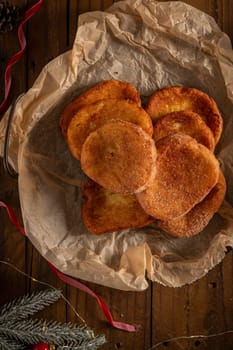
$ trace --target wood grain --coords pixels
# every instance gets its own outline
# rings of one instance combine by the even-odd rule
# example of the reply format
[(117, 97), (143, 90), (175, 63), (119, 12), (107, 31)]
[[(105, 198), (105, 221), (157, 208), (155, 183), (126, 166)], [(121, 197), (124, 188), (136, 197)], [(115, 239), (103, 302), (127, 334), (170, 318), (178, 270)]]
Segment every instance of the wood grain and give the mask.
[[(15, 227), (10, 223), (5, 210), (1, 208), (0, 213), (0, 226), (1, 230), (0, 239), (0, 259), (8, 262), (20, 269), (24, 271), (26, 267), (25, 254), (26, 242), (25, 238), (20, 236)], [(25, 293), (26, 282), (24, 277), (14, 270), (5, 265), (0, 265), (0, 305), (4, 302), (21, 295)], [(0, 102), (4, 95), (4, 73), (6, 65), (10, 57), (16, 53), (19, 49), (18, 39), (16, 36), (16, 29), (15, 31), (0, 34)], [(0, 165), (0, 177), (1, 181), (0, 190), (0, 199), (5, 201), (13, 208), (22, 224), (17, 184), (17, 180), (10, 178), (5, 172), (2, 163)], [(10, 92), (10, 99), (7, 105), (8, 108), (10, 101), (15, 99), (17, 95), (25, 91), (26, 91), (26, 83), (25, 68), (26, 56), (19, 63), (13, 67), (12, 72), (13, 77), (12, 82), (12, 88)], [(24, 7), (26, 2), (22, 0), (12, 2), (13, 4)], [(9, 286), (9, 281), (11, 282)]]
[(232, 26), (233, 20), (233, 0), (225, 0), (223, 1), (219, 0), (217, 1), (216, 2), (216, 7), (217, 7), (216, 11), (218, 15), (217, 22), (221, 29), (226, 33), (227, 33), (233, 43), (233, 24)]
[[(226, 255), (225, 259), (204, 277), (190, 285), (179, 288), (169, 288), (156, 283), (149, 282), (148, 290), (141, 292), (124, 292), (101, 286), (88, 282), (83, 282), (101, 296), (109, 307), (115, 320), (138, 324), (140, 328), (136, 333), (128, 333), (111, 328), (107, 323), (98, 303), (90, 296), (69, 286), (58, 280), (49, 268), (46, 261), (40, 255), (28, 240), (21, 236), (9, 221), (5, 210), (0, 209), (0, 259), (8, 261), (23, 271), (37, 279), (62, 289), (63, 293), (96, 334), (104, 333), (108, 341), (101, 349), (106, 350), (144, 350), (155, 349), (156, 344), (164, 342), (158, 349), (180, 350), (203, 349), (210, 350), (233, 349), (233, 335), (229, 334), (217, 337), (205, 338), (199, 337), (188, 339), (182, 339), (171, 342), (167, 338), (194, 335), (208, 335), (233, 329), (233, 255), (231, 251)], [(71, 49), (76, 33), (79, 15), (87, 11), (104, 10), (113, 4), (114, 0), (66, 0), (60, 0), (54, 1), (44, 0), (43, 7), (29, 22), (24, 28), (28, 45), (26, 54), (21, 61), (14, 66), (12, 86), (9, 104), (21, 93), (31, 87), (43, 67), (54, 58), (65, 51)], [(45, 287), (23, 276), (6, 265), (0, 264), (0, 304), (17, 296), (22, 295), (28, 291)], [(211, 15), (216, 21), (221, 29), (233, 40), (233, 0), (186, 0), (185, 2)], [(17, 180), (10, 178), (0, 164), (0, 199), (11, 205), (22, 223)], [(7, 60), (19, 49), (16, 31), (4, 34), (0, 34), (0, 98), (3, 98), (3, 75)], [(62, 321), (70, 321), (80, 324), (80, 321), (69, 306), (61, 299), (59, 302), (41, 312), (40, 317)], [(20, 6), (31, 5), (34, 1), (16, 0), (11, 2)]]
[[(0, 213), (0, 226), (1, 230), (0, 241), (0, 259), (14, 265), (17, 268), (24, 271), (26, 267), (25, 254), (25, 250), (26, 246), (25, 242), (25, 238), (20, 235), (17, 230), (9, 221), (6, 211), (1, 208)], [(25, 278), (16, 271), (6, 265), (0, 265), (0, 305), (8, 300), (24, 294), (26, 283)], [(0, 185), (0, 198), (6, 202), (13, 208), (21, 223), (22, 223), (17, 187), (17, 180), (9, 178), (6, 174), (1, 163), (0, 168), (1, 187)]]
[[(67, 49), (68, 33), (68, 27), (66, 13), (67, 8), (66, 5), (66, 1), (60, 0), (55, 1), (44, 1), (43, 5), (39, 12), (28, 22), (28, 32), (27, 39), (28, 45), (27, 78), (28, 86), (32, 86), (32, 85), (44, 66), (54, 58), (65, 51)], [(47, 16), (48, 13), (52, 15)]]

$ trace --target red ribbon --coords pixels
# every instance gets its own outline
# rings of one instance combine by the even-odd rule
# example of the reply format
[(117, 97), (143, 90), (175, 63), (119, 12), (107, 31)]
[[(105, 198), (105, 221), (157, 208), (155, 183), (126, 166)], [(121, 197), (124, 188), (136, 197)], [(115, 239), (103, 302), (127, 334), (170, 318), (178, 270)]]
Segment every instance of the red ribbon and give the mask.
[(11, 57), (7, 64), (5, 71), (5, 80), (4, 78), (5, 88), (4, 98), (0, 106), (0, 113), (3, 111), (6, 106), (8, 99), (10, 91), (12, 78), (11, 77), (11, 69), (13, 65), (19, 61), (25, 52), (26, 48), (26, 41), (25, 36), (23, 30), (23, 25), (41, 8), (43, 1), (44, 0), (39, 0), (38, 2), (25, 12), (24, 16), (19, 25), (18, 30), (18, 37), (21, 49), (14, 55)]
[(26, 234), (24, 230), (21, 225), (20, 225), (16, 216), (12, 208), (6, 204), (2, 201), (0, 201), (0, 207), (4, 207), (6, 210), (11, 221), (18, 230), (22, 235), (26, 236)]
[[(81, 290), (95, 298), (100, 306), (106, 318), (110, 324), (114, 327), (118, 329), (123, 330), (130, 332), (135, 332), (137, 328), (133, 325), (127, 324), (128, 323), (118, 322), (114, 321), (112, 316), (107, 306), (104, 302), (96, 293), (86, 286), (85, 285), (70, 277), (65, 275), (59, 271), (58, 271), (56, 267), (48, 261), (47, 262), (50, 268), (56, 275), (59, 279), (68, 284), (80, 290)], [(6, 209), (9, 217), (11, 221), (18, 230), (23, 236), (27, 236), (25, 231), (18, 221), (18, 220), (12, 208), (2, 201), (0, 201), (0, 207), (2, 207)]]

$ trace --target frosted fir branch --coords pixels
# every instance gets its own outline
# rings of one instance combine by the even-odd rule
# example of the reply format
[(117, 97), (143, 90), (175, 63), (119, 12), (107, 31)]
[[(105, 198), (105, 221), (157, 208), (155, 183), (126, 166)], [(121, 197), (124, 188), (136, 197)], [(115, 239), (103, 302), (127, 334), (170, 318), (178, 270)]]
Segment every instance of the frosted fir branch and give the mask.
[(91, 329), (82, 327), (75, 325), (64, 323), (64, 324), (54, 321), (46, 321), (34, 319), (35, 320), (30, 319), (28, 320), (24, 320), (12, 322), (8, 322), (0, 325), (0, 336), (3, 335), (9, 339), (16, 340), (22, 342), (26, 344), (35, 344), (40, 342), (51, 343), (56, 344), (54, 345), (62, 346), (66, 349), (95, 349), (99, 346), (105, 343), (105, 336), (96, 336), (95, 338)]
[(7, 338), (3, 336), (0, 336), (0, 350), (23, 350), (27, 349), (27, 346), (25, 344), (19, 343), (13, 340)]
[(102, 335), (97, 337), (91, 342), (90, 342), (87, 344), (76, 346), (60, 346), (56, 349), (61, 350), (96, 350), (102, 345), (105, 343), (105, 337)]
[(0, 311), (0, 324), (9, 321), (9, 320), (22, 319), (26, 318), (45, 308), (47, 306), (55, 302), (61, 297), (62, 293), (59, 289), (47, 289), (42, 291), (33, 292), (22, 297), (14, 299), (8, 303), (4, 304)]

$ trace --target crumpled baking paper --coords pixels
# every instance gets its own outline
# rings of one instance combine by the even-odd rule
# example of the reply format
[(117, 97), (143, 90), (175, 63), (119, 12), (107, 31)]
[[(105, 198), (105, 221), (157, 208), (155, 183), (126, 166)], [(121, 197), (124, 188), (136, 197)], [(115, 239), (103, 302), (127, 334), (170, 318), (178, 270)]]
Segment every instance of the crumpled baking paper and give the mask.
[[(79, 18), (77, 33), (72, 50), (58, 57), (45, 66), (32, 88), (21, 98), (17, 105), (11, 130), (9, 153), (10, 162), (19, 175), (19, 193), (24, 224), (28, 237), (44, 258), (48, 260), (64, 273), (80, 279), (123, 290), (145, 290), (148, 286), (148, 279), (159, 282), (167, 286), (178, 287), (192, 282), (200, 278), (224, 258), (227, 246), (233, 247), (233, 201), (231, 196), (233, 189), (233, 56), (230, 40), (226, 34), (222, 33), (213, 18), (181, 2), (160, 2), (145, 0), (129, 0), (115, 3), (107, 12), (97, 11), (83, 14)], [(96, 236), (88, 232), (84, 226), (80, 212), (81, 199), (80, 188), (85, 180), (78, 161), (72, 157), (61, 135), (58, 124), (61, 111), (77, 94), (104, 79), (119, 79), (129, 81), (138, 89), (144, 102), (156, 89), (169, 85), (179, 85), (198, 88), (210, 94), (216, 101), (223, 115), (224, 121), (224, 131), (216, 152), (228, 186), (226, 200), (205, 230), (195, 237), (186, 239), (176, 239), (161, 231), (154, 225), (141, 229), (129, 230)], [(8, 111), (0, 125), (1, 154), (3, 154), (3, 145)]]

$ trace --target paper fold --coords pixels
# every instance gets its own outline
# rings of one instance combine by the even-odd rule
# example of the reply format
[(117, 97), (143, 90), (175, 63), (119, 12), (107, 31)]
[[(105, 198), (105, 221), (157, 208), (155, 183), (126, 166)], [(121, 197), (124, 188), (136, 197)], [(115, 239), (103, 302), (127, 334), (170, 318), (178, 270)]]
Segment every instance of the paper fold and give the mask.
[[(224, 258), (227, 246), (233, 247), (233, 202), (231, 196), (233, 189), (233, 57), (230, 41), (226, 34), (221, 32), (213, 18), (196, 9), (181, 2), (161, 2), (141, 0), (128, 0), (122, 2), (118, 2), (105, 12), (96, 11), (81, 15), (73, 48), (52, 61), (45, 67), (32, 87), (20, 100), (15, 113), (11, 131), (9, 150), (10, 162), (19, 174), (19, 190), (21, 207), (25, 229), (29, 238), (42, 255), (64, 273), (85, 280), (123, 290), (145, 290), (148, 285), (148, 278), (168, 286), (176, 287), (191, 283), (205, 274)], [(143, 102), (158, 88), (169, 85), (180, 85), (199, 88), (212, 96), (216, 101), (223, 115), (224, 121), (224, 131), (216, 152), (227, 181), (227, 193), (226, 200), (219, 212), (204, 231), (195, 237), (187, 239), (176, 239), (161, 231), (154, 224), (143, 229), (127, 230), (98, 236), (88, 233), (83, 223), (80, 212), (81, 202), (80, 188), (86, 179), (80, 168), (79, 162), (72, 157), (61, 135), (58, 123), (61, 110), (79, 93), (90, 86), (104, 79), (119, 79), (129, 81), (139, 90)], [(2, 154), (8, 111), (0, 124), (0, 141)]]

